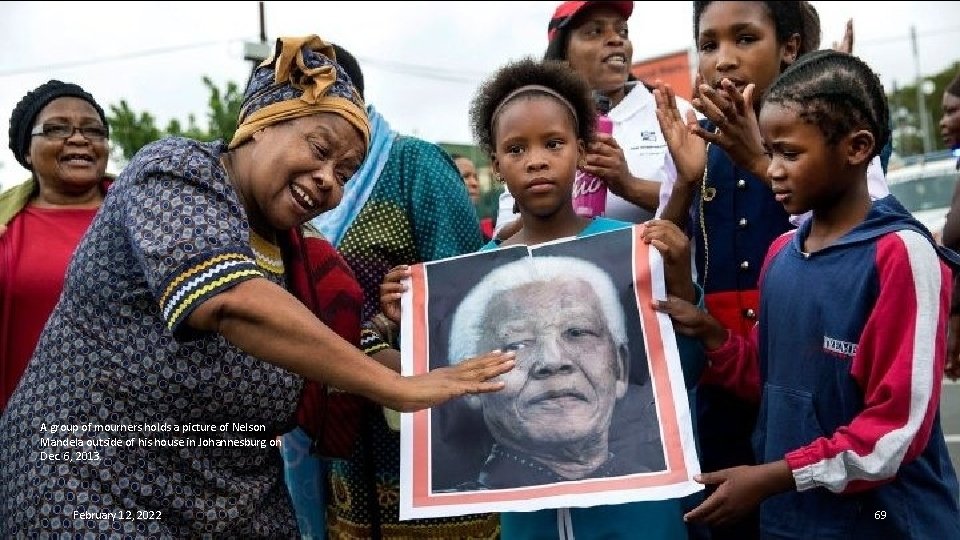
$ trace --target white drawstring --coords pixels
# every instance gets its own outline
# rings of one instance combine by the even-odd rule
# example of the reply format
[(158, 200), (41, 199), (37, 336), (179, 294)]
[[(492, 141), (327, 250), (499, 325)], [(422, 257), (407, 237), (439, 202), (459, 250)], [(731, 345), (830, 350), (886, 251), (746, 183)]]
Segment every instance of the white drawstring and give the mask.
[(557, 515), (558, 535), (560, 540), (575, 540), (574, 536), (572, 520), (571, 514), (569, 508), (562, 508), (557, 510)]

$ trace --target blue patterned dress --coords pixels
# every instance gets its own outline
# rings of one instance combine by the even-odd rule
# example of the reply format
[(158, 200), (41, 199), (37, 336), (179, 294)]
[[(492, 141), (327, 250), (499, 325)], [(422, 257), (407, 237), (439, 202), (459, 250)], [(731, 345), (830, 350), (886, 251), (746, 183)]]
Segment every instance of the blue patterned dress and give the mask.
[[(283, 273), (251, 249), (246, 215), (219, 162), (220, 145), (168, 138), (142, 149), (116, 181), (70, 265), (63, 295), (42, 335), (35, 354), (0, 423), (0, 538), (42, 534), (120, 533), (125, 536), (197, 537), (291, 537), (298, 531), (283, 480), (281, 454), (269, 441), (289, 428), (302, 385), (301, 377), (244, 353), (216, 334), (194, 332), (184, 323), (195, 308), (214, 295), (246, 279), (265, 277), (281, 285)], [(181, 432), (95, 432), (99, 426), (137, 425), (217, 425), (218, 431), (187, 435)], [(66, 450), (98, 453), (97, 459), (41, 460), (41, 452), (64, 451), (43, 446), (44, 440), (72, 439), (99, 445)], [(200, 439), (230, 441), (231, 446), (147, 446), (135, 440), (133, 446), (98, 446), (109, 439), (137, 439), (189, 444)], [(52, 434), (51, 425), (74, 424), (78, 429)], [(263, 427), (262, 431), (241, 431), (234, 423)]]

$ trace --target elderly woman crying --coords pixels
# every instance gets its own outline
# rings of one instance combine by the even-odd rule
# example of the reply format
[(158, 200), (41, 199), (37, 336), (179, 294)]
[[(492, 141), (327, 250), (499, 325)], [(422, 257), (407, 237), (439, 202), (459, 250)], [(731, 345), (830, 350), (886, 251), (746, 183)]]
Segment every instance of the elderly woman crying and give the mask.
[[(277, 447), (243, 443), (258, 438), (270, 441), (293, 426), (304, 380), (317, 381), (407, 411), (429, 407), (465, 393), (497, 391), (501, 384), (488, 380), (512, 368), (512, 355), (490, 354), (419, 377), (403, 377), (371, 360), (314, 315), (330, 295), (330, 282), (317, 283), (311, 256), (330, 247), (304, 230), (303, 224), (339, 203), (344, 183), (365, 158), (370, 130), (363, 104), (347, 75), (331, 59), (333, 52), (318, 36), (278, 39), (275, 55), (256, 70), (246, 90), (237, 133), (228, 146), (179, 138), (164, 139), (140, 150), (116, 181), (73, 259), (61, 298), (0, 424), (0, 537), (18, 537), (37, 531), (74, 534), (106, 532), (168, 536), (290, 537), (297, 534)], [(105, 426), (178, 426), (217, 423), (217, 432), (197, 434), (175, 430), (137, 433), (133, 443), (118, 447), (110, 442), (132, 438)], [(67, 461), (42, 461), (40, 452), (53, 438), (74, 440), (94, 450)], [(140, 520), (101, 519), (117, 509), (144, 512)], [(53, 436), (43, 425), (78, 425), (78, 430)], [(264, 427), (255, 431), (232, 431), (233, 422)], [(201, 446), (199, 438), (223, 440), (222, 444)]]

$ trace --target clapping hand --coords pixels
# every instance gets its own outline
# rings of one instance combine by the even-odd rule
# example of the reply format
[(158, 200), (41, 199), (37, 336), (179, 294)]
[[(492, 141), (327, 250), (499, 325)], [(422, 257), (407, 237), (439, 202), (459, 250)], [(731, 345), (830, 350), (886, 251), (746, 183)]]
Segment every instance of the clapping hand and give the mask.
[(759, 178), (765, 178), (768, 161), (765, 154), (753, 101), (755, 89), (755, 84), (747, 84), (742, 91), (730, 79), (722, 79), (720, 90), (701, 83), (701, 79), (698, 75), (698, 95), (691, 100), (692, 105), (716, 126), (716, 131), (710, 132), (698, 126), (693, 130), (699, 137), (724, 149), (733, 161)]
[(705, 145), (702, 139), (696, 135), (699, 128), (696, 115), (692, 110), (688, 110), (685, 120), (677, 108), (675, 94), (670, 86), (658, 81), (653, 92), (657, 107), (656, 115), (662, 132), (676, 167), (679, 182), (698, 184), (702, 179), (706, 164), (707, 158)]
[(852, 55), (854, 42), (854, 37), (853, 18), (847, 20), (842, 40), (838, 42), (836, 41), (833, 42), (833, 50)]

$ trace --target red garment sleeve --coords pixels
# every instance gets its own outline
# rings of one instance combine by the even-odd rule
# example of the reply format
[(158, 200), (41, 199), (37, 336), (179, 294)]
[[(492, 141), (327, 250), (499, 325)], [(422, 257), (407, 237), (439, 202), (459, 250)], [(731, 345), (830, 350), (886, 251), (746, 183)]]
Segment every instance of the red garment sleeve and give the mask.
[(699, 383), (718, 385), (728, 390), (744, 400), (755, 403), (759, 401), (760, 391), (759, 363), (757, 341), (757, 325), (754, 325), (748, 338), (728, 330), (728, 336), (726, 341), (720, 348), (706, 353), (707, 361), (707, 367)]
[(879, 287), (876, 302), (868, 318), (852, 363), (851, 374), (863, 390), (864, 408), (848, 425), (840, 427), (829, 437), (824, 437), (785, 455), (799, 491), (823, 486), (836, 493), (861, 491), (893, 479), (902, 465), (915, 459), (927, 446), (938, 407), (945, 359), (946, 329), (952, 284), (950, 270), (940, 261), (934, 248), (926, 238), (913, 231), (906, 230), (884, 236), (877, 243), (876, 259)]

